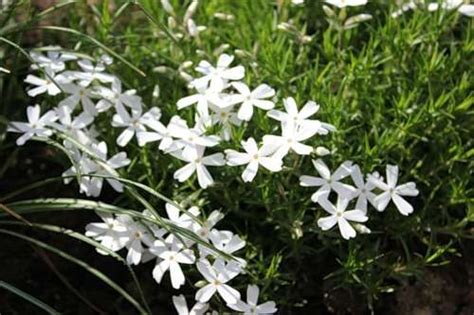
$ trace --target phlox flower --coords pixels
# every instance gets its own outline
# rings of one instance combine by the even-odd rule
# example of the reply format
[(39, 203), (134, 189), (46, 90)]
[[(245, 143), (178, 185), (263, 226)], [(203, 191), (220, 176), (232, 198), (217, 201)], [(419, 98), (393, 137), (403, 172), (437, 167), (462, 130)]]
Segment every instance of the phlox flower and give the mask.
[[(189, 151), (197, 152), (199, 147), (212, 147), (218, 144), (220, 139), (216, 136), (212, 135), (210, 136), (204, 135), (204, 130), (201, 128), (189, 128), (184, 120), (175, 120), (175, 123), (169, 125), (168, 130), (172, 137), (176, 138), (175, 142), (178, 147), (183, 149), (183, 154), (187, 156), (194, 153)], [(201, 127), (198, 124), (197, 127)]]
[[(111, 250), (112, 251), (118, 251), (124, 247), (125, 247), (129, 240), (130, 239), (128, 231), (126, 226), (112, 214), (103, 212), (97, 212), (97, 215), (99, 215), (103, 222), (90, 223), (86, 225), (86, 231), (85, 235), (94, 239), (100, 242), (102, 246)], [(107, 253), (103, 251), (98, 248), (97, 251), (102, 254), (106, 255)]]
[(216, 68), (207, 61), (201, 61), (196, 69), (196, 70), (205, 76), (195, 79), (192, 83), (193, 86), (202, 86), (209, 82), (210, 89), (222, 91), (229, 80), (241, 80), (245, 74), (245, 70), (243, 66), (238, 66), (230, 68), (230, 65), (235, 57), (225, 54), (221, 54), (218, 59)]
[(132, 109), (137, 109), (141, 108), (142, 104), (142, 100), (139, 96), (135, 95), (136, 91), (132, 90), (122, 91), (122, 82), (117, 78), (115, 76), (111, 82), (111, 88), (100, 86), (96, 88), (96, 93), (103, 98), (97, 103), (97, 111), (102, 112), (107, 111), (111, 107), (115, 107), (117, 111), (120, 110), (125, 110), (123, 106), (127, 106)]
[(160, 142), (159, 149), (167, 153), (181, 149), (183, 146), (176, 142), (173, 138), (170, 131), (171, 127), (175, 124), (180, 124), (186, 126), (186, 123), (178, 116), (173, 116), (168, 125), (169, 126), (164, 126), (158, 119), (146, 116), (143, 122), (147, 127), (154, 131), (141, 131), (137, 133), (137, 138), (139, 146), (142, 146), (148, 143), (157, 141), (161, 140)]
[(279, 158), (272, 155), (274, 151), (274, 146), (264, 145), (259, 149), (256, 142), (253, 138), (248, 138), (247, 141), (242, 141), (241, 144), (246, 152), (242, 153), (231, 149), (225, 150), (228, 165), (233, 166), (246, 164), (247, 166), (242, 174), (242, 178), (244, 182), (251, 182), (256, 176), (260, 164), (262, 166), (271, 172), (279, 172), (282, 168), (282, 160)]
[(24, 134), (18, 138), (16, 142), (17, 145), (20, 146), (33, 137), (36, 136), (43, 138), (48, 138), (53, 134), (53, 130), (47, 127), (52, 126), (52, 123), (58, 119), (54, 111), (51, 110), (47, 112), (42, 116), (40, 116), (40, 108), (39, 104), (34, 106), (27, 106), (27, 116), (28, 122), (11, 122), (7, 130), (11, 132), (22, 133)]
[(247, 290), (247, 303), (240, 300), (235, 304), (228, 304), (227, 306), (236, 311), (243, 312), (244, 315), (252, 315), (269, 314), (273, 314), (277, 312), (277, 310), (275, 302), (271, 301), (258, 305), (259, 290), (258, 286), (254, 285), (248, 285)]
[(266, 99), (274, 96), (276, 91), (269, 86), (265, 84), (260, 85), (252, 91), (249, 88), (245, 83), (241, 82), (232, 82), (231, 85), (239, 92), (236, 94), (232, 94), (232, 103), (241, 104), (237, 114), (239, 119), (245, 121), (249, 121), (253, 115), (253, 106), (260, 108), (264, 110), (268, 110), (272, 109), (276, 105), (271, 101)]
[(67, 106), (73, 110), (76, 108), (79, 103), (81, 103), (83, 110), (91, 116), (96, 116), (98, 112), (95, 103), (91, 100), (94, 96), (91, 89), (85, 86), (78, 85), (74, 83), (63, 84), (62, 87), (63, 91), (69, 95), (59, 103), (59, 106)]
[(117, 218), (127, 229), (129, 239), (126, 245), (128, 251), (126, 259), (128, 265), (137, 265), (143, 260), (143, 256), (147, 249), (144, 248), (142, 244), (146, 244), (150, 248), (153, 244), (154, 239), (145, 226), (140, 223), (135, 221), (129, 216), (124, 215)]
[(126, 128), (118, 137), (116, 141), (117, 144), (122, 147), (126, 146), (133, 137), (135, 135), (146, 130), (145, 123), (154, 118), (159, 117), (160, 113), (159, 109), (155, 107), (150, 109), (149, 111), (142, 115), (142, 109), (141, 107), (131, 110), (131, 116), (125, 108), (118, 109), (116, 114), (114, 115), (111, 123), (113, 127), (119, 127)]
[(35, 70), (39, 68), (49, 68), (55, 72), (59, 72), (65, 70), (65, 62), (78, 59), (73, 54), (56, 51), (48, 51), (46, 55), (38, 52), (30, 52), (30, 56), (35, 63), (30, 67)]
[(64, 77), (60, 75), (56, 75), (54, 71), (50, 68), (43, 68), (46, 74), (46, 78), (41, 78), (34, 75), (29, 74), (23, 82), (36, 86), (27, 91), (27, 93), (30, 97), (34, 97), (40, 94), (46, 93), (53, 96), (61, 93), (61, 88), (57, 85), (65, 82)]
[(364, 177), (361, 172), (359, 165), (353, 165), (352, 168), (351, 174), (350, 174), (353, 181), (356, 189), (352, 197), (357, 199), (356, 205), (355, 209), (361, 210), (365, 213), (367, 213), (367, 205), (368, 201), (373, 204), (374, 203), (375, 195), (372, 191), (376, 186), (370, 181), (364, 181)]
[(196, 172), (197, 174), (198, 182), (201, 188), (205, 189), (206, 188), (214, 183), (213, 178), (205, 166), (221, 166), (225, 165), (224, 157), (222, 153), (218, 153), (212, 154), (208, 156), (203, 156), (205, 147), (199, 146), (194, 150), (190, 150), (179, 152), (172, 152), (171, 154), (177, 158), (189, 163), (177, 170), (174, 174), (174, 178), (183, 183), (186, 180)]
[(264, 147), (265, 146), (273, 147), (275, 157), (282, 159), (291, 151), (292, 151), (300, 155), (309, 155), (313, 151), (313, 147), (301, 143), (315, 135), (316, 131), (315, 129), (303, 127), (297, 128), (296, 124), (288, 124), (286, 125), (282, 125), (282, 136), (270, 135), (265, 135), (263, 138)]
[(346, 209), (350, 200), (345, 198), (338, 195), (337, 203), (335, 207), (327, 198), (320, 198), (318, 202), (324, 210), (331, 215), (327, 217), (320, 218), (317, 223), (320, 228), (325, 231), (330, 229), (337, 224), (340, 232), (343, 238), (347, 240), (356, 236), (356, 232), (349, 222), (350, 221), (359, 223), (366, 222), (368, 218), (363, 211), (359, 210), (346, 210)]
[[(234, 254), (237, 251), (245, 247), (246, 242), (239, 237), (239, 236), (234, 234), (230, 231), (220, 231), (216, 229), (212, 229), (209, 234), (209, 240), (215, 248), (221, 251), (230, 255)], [(219, 254), (216, 255), (216, 253), (208, 247), (199, 244), (200, 257), (204, 258), (209, 255), (213, 256), (217, 258)], [(239, 258), (235, 258), (242, 266), (246, 266), (246, 260)]]
[(74, 72), (76, 78), (80, 80), (80, 85), (85, 86), (89, 86), (91, 82), (96, 79), (103, 83), (109, 83), (113, 81), (115, 77), (111, 75), (104, 72), (106, 68), (104, 62), (98, 62), (95, 66), (91, 61), (86, 59), (81, 59), (77, 63), (83, 72)]
[(168, 244), (160, 240), (156, 240), (149, 249), (151, 253), (157, 256), (160, 260), (156, 265), (152, 273), (155, 280), (160, 283), (165, 272), (169, 270), (172, 285), (174, 289), (179, 289), (185, 282), (185, 277), (179, 264), (193, 264), (195, 260), (194, 252), (190, 249), (183, 249), (182, 246), (175, 242)]
[(240, 298), (240, 293), (235, 289), (226, 284), (228, 282), (234, 278), (239, 274), (234, 268), (229, 268), (222, 259), (216, 259), (213, 265), (210, 264), (208, 260), (203, 259), (197, 262), (197, 268), (208, 284), (197, 291), (195, 296), (196, 300), (202, 303), (208, 302), (217, 291), (227, 304), (235, 304)]
[(266, 114), (271, 118), (280, 121), (282, 125), (296, 125), (297, 128), (301, 127), (310, 129), (315, 131), (315, 133), (323, 135), (327, 134), (330, 131), (336, 131), (335, 127), (330, 124), (321, 122), (317, 120), (308, 119), (313, 115), (319, 110), (320, 106), (312, 101), (308, 101), (299, 111), (295, 101), (293, 97), (289, 97), (283, 100), (285, 112), (278, 110), (271, 110)]
[(321, 197), (327, 197), (332, 189), (333, 190), (344, 199), (352, 199), (354, 194), (356, 193), (356, 189), (349, 185), (342, 183), (341, 180), (350, 175), (352, 171), (352, 162), (347, 161), (340, 165), (336, 171), (332, 174), (326, 164), (320, 159), (311, 161), (321, 177), (317, 177), (305, 175), (300, 177), (300, 185), (304, 187), (320, 187), (311, 197), (312, 202), (318, 202)]
[(384, 191), (383, 193), (374, 198), (374, 203), (378, 211), (384, 211), (391, 200), (392, 200), (400, 213), (406, 216), (413, 212), (413, 207), (401, 196), (417, 196), (419, 193), (414, 182), (410, 182), (397, 186), (399, 169), (397, 165), (387, 165), (386, 170), (386, 178), (387, 182), (385, 183), (382, 179), (372, 175), (369, 175), (369, 181), (378, 188)]
[(174, 296), (172, 297), (173, 303), (178, 313), (178, 315), (202, 315), (206, 312), (209, 307), (208, 304), (206, 304), (198, 302), (189, 310), (184, 296), (182, 295), (178, 295), (180, 296)]
[(73, 118), (71, 114), (72, 114), (72, 110), (67, 106), (59, 106), (54, 110), (60, 123), (54, 122), (50, 125), (60, 131), (67, 134), (72, 137), (76, 139), (82, 143), (84, 139), (88, 138), (87, 133), (83, 130), (93, 122), (94, 118), (86, 112), (83, 112), (77, 116)]
[(220, 221), (224, 218), (224, 216), (220, 211), (216, 210), (215, 209), (203, 223), (198, 225), (197, 229), (195, 231), (196, 234), (206, 241), (209, 241), (209, 234), (213, 227)]
[(196, 109), (200, 116), (209, 116), (209, 105), (213, 104), (220, 107), (226, 107), (220, 95), (221, 90), (217, 90), (213, 88), (207, 86), (208, 82), (202, 82), (203, 85), (200, 85), (198, 81), (194, 86), (194, 87), (198, 93), (193, 95), (187, 96), (177, 101), (177, 107), (179, 110), (185, 108), (194, 104), (196, 104)]
[(240, 126), (242, 122), (237, 116), (237, 114), (234, 110), (234, 106), (233, 105), (222, 108), (215, 106), (211, 106), (212, 113), (210, 117), (210, 125), (217, 125), (221, 126), (220, 136), (222, 140), (227, 141), (231, 140), (232, 130), (232, 125), (236, 126)]
[[(117, 175), (113, 173), (113, 170), (121, 168), (129, 164), (130, 162), (125, 152), (120, 152), (108, 159), (107, 158), (107, 146), (105, 142), (101, 142), (97, 144), (92, 144), (91, 148), (98, 157), (105, 162), (100, 162), (88, 159), (84, 159), (84, 165), (85, 173), (81, 176), (92, 175), (96, 175), (114, 177)], [(104, 178), (101, 177), (85, 177), (90, 179), (81, 187), (82, 191), (88, 196), (98, 197), (100, 194), (102, 189)], [(123, 192), (123, 184), (112, 178), (105, 178), (106, 181), (111, 185), (113, 189), (119, 192)]]

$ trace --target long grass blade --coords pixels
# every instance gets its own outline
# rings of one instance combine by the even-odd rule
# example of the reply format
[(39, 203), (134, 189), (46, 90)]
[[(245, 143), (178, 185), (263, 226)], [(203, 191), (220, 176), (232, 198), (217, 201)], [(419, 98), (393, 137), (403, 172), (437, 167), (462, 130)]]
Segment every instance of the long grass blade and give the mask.
[(14, 294), (22, 298), (32, 304), (43, 310), (49, 314), (60, 315), (58, 314), (62, 314), (50, 306), (33, 296), (4, 281), (0, 281), (0, 288), (2, 288), (9, 291)]

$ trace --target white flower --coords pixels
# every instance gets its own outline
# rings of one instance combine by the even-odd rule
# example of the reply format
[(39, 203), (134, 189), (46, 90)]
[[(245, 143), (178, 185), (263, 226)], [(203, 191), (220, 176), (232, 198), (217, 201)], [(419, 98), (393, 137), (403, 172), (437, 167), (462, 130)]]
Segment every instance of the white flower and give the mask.
[(313, 115), (319, 110), (320, 106), (312, 101), (308, 101), (299, 112), (298, 107), (293, 97), (289, 97), (283, 100), (283, 101), (286, 112), (281, 111), (277, 110), (271, 110), (266, 114), (271, 118), (280, 121), (284, 125), (296, 125), (297, 128), (300, 127), (311, 129), (314, 129), (316, 133), (323, 135), (327, 134), (330, 131), (336, 131), (335, 127), (329, 124), (321, 122), (318, 120), (312, 120), (308, 118)]
[[(238, 235), (234, 235), (231, 231), (219, 231), (215, 229), (212, 229), (209, 234), (209, 239), (213, 246), (220, 251), (231, 255), (235, 252), (241, 249), (246, 245), (245, 241), (241, 239)], [(214, 251), (209, 248), (205, 246), (199, 245), (200, 254), (201, 258), (211, 255), (217, 258), (219, 254), (216, 255)], [(238, 258), (236, 258), (242, 266), (245, 266), (246, 264), (245, 260)]]
[(61, 89), (59, 88), (57, 84), (61, 83), (61, 76), (56, 76), (53, 70), (49, 68), (45, 68), (44, 70), (46, 74), (46, 78), (40, 78), (34, 75), (28, 75), (24, 81), (29, 84), (36, 86), (33, 88), (28, 90), (27, 93), (29, 96), (34, 97), (40, 94), (47, 92), (48, 94), (53, 96), (61, 93)]
[(205, 304), (198, 302), (189, 310), (184, 296), (182, 295), (178, 295), (180, 296), (174, 296), (172, 297), (173, 303), (178, 313), (178, 315), (202, 315), (206, 312), (209, 307), (208, 304)]
[(194, 206), (187, 209), (187, 212), (180, 215), (181, 210), (172, 204), (166, 203), (165, 207), (169, 219), (175, 224), (181, 227), (193, 230), (195, 230), (191, 227), (194, 227), (196, 223), (196, 219), (190, 216), (189, 214), (196, 217), (201, 213), (198, 207)]
[(367, 4), (367, 0), (323, 0), (327, 3), (335, 6), (339, 8), (344, 8), (348, 6), (359, 6)]
[(215, 106), (210, 106), (213, 112), (211, 115), (211, 120), (210, 125), (219, 125), (222, 127), (220, 135), (223, 140), (228, 141), (231, 139), (232, 131), (232, 125), (236, 126), (240, 126), (242, 121), (238, 119), (237, 114), (234, 110), (234, 106), (229, 106), (222, 108)]
[[(147, 116), (148, 117), (144, 117), (144, 124), (154, 131), (142, 131), (137, 133), (137, 138), (139, 146), (143, 146), (147, 143), (156, 141), (161, 140), (159, 147), (159, 149), (167, 153), (178, 150), (183, 146), (179, 145), (173, 138), (170, 131), (170, 126), (171, 126), (183, 120), (178, 116), (174, 116), (170, 121), (166, 128), (159, 120), (155, 118), (151, 118)], [(182, 123), (185, 125), (185, 122)]]
[(82, 72), (74, 72), (76, 78), (81, 80), (80, 85), (85, 86), (89, 86), (92, 81), (96, 79), (104, 83), (109, 83), (113, 81), (115, 77), (112, 75), (105, 73), (105, 67), (104, 63), (100, 62), (95, 65), (89, 60), (83, 59), (78, 61), (78, 65), (82, 70)]
[(99, 112), (103, 112), (107, 110), (113, 106), (118, 110), (125, 110), (123, 106), (127, 106), (133, 109), (137, 109), (141, 108), (142, 104), (142, 100), (139, 96), (135, 95), (136, 91), (134, 90), (122, 91), (122, 85), (121, 81), (117, 78), (113, 78), (110, 89), (102, 86), (97, 87), (96, 93), (103, 98), (97, 104), (97, 109)]
[[(120, 152), (109, 159), (107, 159), (107, 146), (105, 142), (101, 142), (97, 144), (92, 144), (91, 149), (105, 162), (100, 162), (87, 159), (85, 161), (85, 174), (81, 175), (97, 175), (115, 177), (116, 175), (111, 171), (123, 167), (131, 163), (125, 152)], [(104, 178), (101, 177), (90, 177), (90, 178), (86, 185), (80, 189), (89, 196), (98, 197), (101, 192)], [(123, 185), (115, 179), (111, 178), (105, 178), (106, 181), (111, 185), (113, 189), (119, 192), (123, 192)], [(105, 163), (107, 167), (106, 167), (101, 163)]]
[(119, 136), (116, 141), (119, 146), (123, 147), (127, 145), (134, 135), (138, 135), (141, 131), (142, 132), (146, 131), (145, 124), (156, 117), (159, 117), (160, 111), (157, 107), (152, 108), (146, 113), (142, 115), (142, 111), (141, 107), (137, 109), (132, 109), (131, 116), (125, 108), (117, 108), (117, 114), (113, 115), (112, 126), (117, 127), (124, 127), (126, 128)]
[(233, 268), (227, 267), (223, 260), (217, 258), (212, 266), (206, 259), (197, 262), (197, 266), (198, 270), (208, 283), (208, 284), (197, 291), (195, 297), (197, 301), (204, 303), (210, 300), (210, 299), (217, 291), (227, 304), (235, 304), (240, 298), (240, 294), (238, 291), (226, 284), (228, 282), (237, 276), (238, 272)]
[(276, 157), (283, 159), (291, 150), (300, 155), (308, 155), (314, 150), (311, 146), (300, 143), (306, 140), (315, 135), (316, 131), (315, 129), (307, 128), (297, 128), (295, 124), (286, 124), (282, 126), (282, 136), (268, 135), (263, 136), (264, 147), (265, 146), (273, 147)]
[(205, 166), (221, 166), (225, 165), (224, 157), (222, 153), (217, 153), (207, 156), (203, 157), (204, 151), (204, 147), (198, 146), (195, 150), (191, 150), (179, 152), (172, 152), (172, 155), (181, 160), (188, 162), (189, 163), (177, 170), (174, 174), (174, 178), (181, 182), (183, 182), (189, 178), (192, 174), (196, 172), (198, 180), (200, 187), (204, 189), (213, 184), (214, 182), (212, 177)]
[(249, 87), (245, 83), (241, 82), (232, 82), (231, 84), (240, 94), (233, 94), (232, 99), (233, 103), (241, 103), (240, 109), (238, 111), (238, 119), (245, 121), (249, 121), (253, 114), (253, 106), (260, 108), (264, 110), (268, 110), (272, 109), (276, 105), (271, 101), (264, 99), (272, 97), (275, 95), (275, 90), (266, 84), (262, 84), (252, 91), (250, 91)]
[(211, 230), (219, 221), (223, 219), (224, 215), (219, 211), (218, 210), (214, 210), (209, 216), (206, 221), (204, 221), (202, 225), (199, 225), (195, 232), (198, 236), (200, 236), (203, 240), (208, 241), (209, 239), (209, 234)]
[(366, 222), (368, 218), (363, 211), (359, 210), (352, 210), (346, 211), (349, 201), (349, 199), (339, 196), (337, 200), (337, 205), (335, 206), (325, 198), (320, 198), (318, 202), (322, 207), (326, 211), (330, 214), (330, 216), (318, 219), (318, 225), (321, 229), (325, 231), (330, 229), (337, 224), (340, 232), (343, 238), (347, 240), (356, 236), (356, 232), (355, 230), (348, 221), (359, 222)]
[(258, 286), (254, 285), (248, 285), (247, 290), (247, 303), (240, 300), (235, 304), (228, 304), (228, 306), (234, 310), (245, 313), (243, 314), (245, 315), (273, 314), (278, 311), (277, 310), (275, 302), (271, 301), (258, 305), (259, 290)]
[(69, 95), (59, 103), (59, 106), (68, 106), (73, 111), (80, 102), (85, 112), (92, 116), (97, 116), (97, 110), (94, 103), (91, 99), (94, 96), (92, 92), (89, 88), (72, 83), (68, 83), (63, 85), (62, 86), (63, 91)]
[(401, 196), (417, 196), (419, 192), (416, 188), (416, 184), (414, 182), (410, 182), (401, 185), (397, 185), (398, 177), (398, 166), (394, 165), (387, 165), (386, 172), (387, 183), (383, 182), (383, 180), (372, 175), (369, 175), (369, 180), (372, 184), (385, 192), (379, 195), (374, 199), (374, 203), (378, 211), (384, 211), (388, 204), (392, 199), (401, 214), (407, 216), (413, 212), (413, 207)]
[(67, 134), (78, 140), (82, 143), (82, 140), (88, 138), (87, 134), (83, 129), (85, 128), (93, 122), (94, 118), (86, 112), (83, 112), (77, 116), (73, 118), (71, 117), (72, 110), (67, 106), (58, 106), (55, 111), (60, 123), (53, 122), (51, 125), (58, 130)]
[(356, 187), (356, 189), (352, 197), (353, 198), (357, 198), (356, 209), (361, 210), (365, 213), (367, 213), (367, 201), (374, 203), (375, 194), (371, 191), (376, 187), (371, 181), (364, 182), (364, 178), (358, 165), (353, 165), (351, 175), (353, 181)]
[(248, 138), (247, 141), (242, 141), (241, 144), (246, 152), (242, 153), (231, 149), (225, 150), (228, 165), (233, 166), (246, 164), (247, 166), (242, 175), (243, 182), (251, 182), (256, 175), (260, 164), (261, 165), (271, 172), (279, 172), (282, 168), (282, 161), (277, 157), (271, 155), (274, 151), (272, 147), (265, 145), (259, 149), (256, 142), (253, 138)]
[(152, 247), (154, 241), (153, 237), (145, 227), (140, 223), (134, 221), (131, 217), (127, 216), (122, 216), (117, 219), (120, 220), (122, 224), (126, 226), (129, 236), (129, 240), (126, 246), (128, 249), (126, 260), (129, 265), (138, 265), (142, 260), (144, 254), (146, 250), (142, 244)]
[(338, 193), (337, 194), (346, 199), (351, 199), (356, 190), (355, 188), (340, 181), (352, 173), (352, 162), (348, 161), (344, 162), (332, 175), (326, 164), (320, 159), (311, 161), (321, 177), (317, 177), (304, 175), (300, 177), (300, 185), (304, 187), (320, 187), (311, 197), (312, 202), (319, 202), (320, 197), (327, 197), (332, 189), (333, 190)]
[(195, 257), (193, 251), (189, 249), (184, 249), (175, 242), (168, 244), (160, 240), (156, 240), (149, 249), (150, 252), (160, 258), (161, 260), (155, 267), (152, 273), (155, 280), (160, 283), (165, 272), (169, 270), (172, 285), (174, 289), (179, 289), (185, 282), (185, 277), (179, 264), (193, 264), (195, 261)]
[(193, 104), (196, 104), (197, 111), (200, 116), (209, 116), (209, 105), (213, 104), (220, 107), (225, 107), (224, 102), (220, 97), (219, 93), (222, 91), (214, 89), (207, 86), (207, 81), (204, 85), (195, 84), (194, 87), (198, 93), (193, 95), (187, 96), (177, 101), (177, 107), (179, 110), (189, 106)]
[(203, 135), (204, 131), (197, 128), (189, 128), (184, 120), (180, 119), (178, 120), (174, 120), (174, 122), (168, 126), (168, 130), (171, 136), (177, 138), (176, 143), (180, 148), (184, 147), (183, 151), (183, 155), (189, 155), (190, 151), (194, 152), (198, 151), (198, 147), (211, 147), (217, 145), (219, 142), (219, 138), (213, 135), (209, 136)]
[(67, 53), (63, 53), (58, 51), (48, 51), (46, 56), (40, 53), (36, 52), (30, 52), (30, 56), (33, 60), (36, 63), (32, 65), (32, 69), (45, 68), (49, 68), (54, 71), (57, 72), (63, 71), (65, 68), (65, 62), (78, 59), (75, 55)]
[(201, 61), (195, 70), (205, 75), (203, 77), (196, 79), (192, 82), (192, 86), (202, 86), (209, 82), (210, 82), (210, 89), (221, 91), (226, 85), (229, 80), (241, 80), (245, 74), (245, 70), (243, 66), (238, 66), (230, 68), (229, 67), (235, 57), (225, 54), (223, 54), (218, 58), (217, 67), (212, 66), (209, 62), (205, 61)]
[(39, 104), (34, 106), (27, 106), (27, 113), (28, 123), (22, 122), (11, 122), (7, 130), (11, 132), (23, 133), (23, 135), (18, 138), (16, 142), (18, 146), (22, 145), (28, 140), (35, 136), (46, 138), (50, 137), (54, 131), (48, 128), (53, 122), (57, 120), (56, 114), (51, 110), (47, 112), (42, 116), (40, 116), (40, 108)]
[[(127, 245), (130, 239), (128, 231), (126, 226), (122, 224), (121, 220), (116, 219), (113, 214), (102, 212), (97, 212), (97, 216), (98, 214), (104, 222), (92, 223), (86, 224), (86, 231), (85, 235), (94, 239), (100, 241), (101, 245), (113, 251), (118, 251)], [(102, 254), (107, 254), (107, 253), (99, 249), (96, 250)]]

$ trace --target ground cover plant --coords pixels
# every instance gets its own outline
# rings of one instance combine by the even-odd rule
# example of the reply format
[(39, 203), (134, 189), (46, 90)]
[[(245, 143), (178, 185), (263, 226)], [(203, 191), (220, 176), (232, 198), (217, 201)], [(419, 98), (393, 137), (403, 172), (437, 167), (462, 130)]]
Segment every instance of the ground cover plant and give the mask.
[[(429, 311), (472, 314), (474, 301), (469, 300), (474, 274), (469, 262), (474, 215), (472, 178), (473, 160), (473, 27), (474, 5), (461, 1), (370, 1), (356, 0), (300, 1), (268, 0), (105, 1), (3, 1), (0, 15), (2, 119), (0, 165), (2, 260), (7, 266), (0, 274), (1, 299), (0, 312), (23, 314), (45, 311), (49, 313), (190, 314), (218, 313), (276, 314), (415, 312), (401, 298), (409, 285), (428, 282), (433, 271), (453, 265), (459, 275), (459, 292), (447, 310), (442, 289), (438, 293), (444, 308)], [(35, 269), (38, 262), (46, 266), (46, 274)]]

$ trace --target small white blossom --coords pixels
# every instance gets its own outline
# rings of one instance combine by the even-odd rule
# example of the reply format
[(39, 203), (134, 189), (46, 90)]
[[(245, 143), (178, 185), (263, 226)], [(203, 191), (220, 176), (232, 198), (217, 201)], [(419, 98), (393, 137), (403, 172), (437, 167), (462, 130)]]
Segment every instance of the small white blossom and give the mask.
[[(111, 250), (112, 251), (118, 251), (126, 246), (130, 239), (128, 231), (126, 226), (112, 214), (107, 213), (103, 212), (97, 212), (97, 216), (98, 214), (104, 222), (90, 223), (86, 225), (86, 231), (85, 235), (94, 239), (100, 242), (102, 246)], [(106, 254), (106, 252), (99, 249), (96, 250), (102, 254)]]
[(356, 232), (349, 222), (350, 221), (359, 223), (366, 222), (368, 218), (363, 211), (359, 210), (350, 210), (346, 211), (349, 201), (349, 199), (339, 196), (335, 207), (327, 198), (320, 198), (318, 202), (324, 210), (330, 214), (330, 216), (321, 218), (317, 222), (319, 227), (325, 231), (330, 229), (337, 224), (340, 232), (343, 238), (347, 240), (356, 236)]
[(241, 312), (245, 315), (275, 314), (277, 310), (275, 302), (271, 301), (258, 305), (259, 290), (258, 286), (254, 285), (248, 285), (247, 290), (247, 303), (240, 300), (235, 304), (227, 304), (232, 309)]
[(58, 119), (54, 111), (51, 110), (47, 112), (42, 116), (40, 116), (40, 108), (39, 104), (34, 106), (27, 106), (27, 114), (28, 122), (11, 122), (8, 127), (8, 131), (12, 132), (23, 133), (23, 135), (18, 138), (16, 142), (18, 146), (22, 145), (28, 140), (35, 136), (43, 138), (48, 138), (53, 134), (53, 130), (47, 127), (52, 126), (52, 123)]
[(179, 289), (185, 282), (185, 277), (179, 264), (194, 264), (195, 258), (193, 251), (189, 249), (183, 249), (176, 241), (170, 244), (168, 244), (160, 240), (156, 240), (149, 249), (150, 252), (158, 257), (161, 261), (157, 263), (152, 273), (155, 280), (160, 283), (165, 272), (169, 270), (172, 285), (174, 289)]
[(240, 80), (244, 77), (245, 71), (244, 66), (238, 66), (230, 68), (230, 65), (235, 57), (226, 54), (222, 54), (218, 59), (216, 67), (212, 66), (209, 62), (205, 61), (201, 61), (196, 69), (196, 70), (204, 75), (204, 76), (194, 80), (192, 83), (193, 86), (202, 86), (209, 82), (211, 89), (216, 90), (222, 90), (230, 80)]
[(225, 165), (224, 157), (222, 153), (217, 153), (207, 156), (203, 157), (204, 151), (204, 147), (198, 146), (195, 150), (191, 150), (179, 152), (172, 152), (172, 155), (188, 163), (174, 173), (174, 178), (183, 183), (186, 180), (196, 172), (197, 174), (198, 182), (201, 188), (205, 189), (206, 188), (214, 183), (213, 178), (205, 166), (221, 166)]
[(216, 259), (212, 266), (207, 260), (204, 259), (197, 262), (197, 267), (199, 271), (208, 283), (208, 284), (203, 287), (196, 292), (196, 300), (202, 303), (208, 302), (217, 291), (227, 304), (235, 304), (240, 298), (240, 293), (235, 289), (226, 284), (228, 282), (237, 276), (238, 272), (233, 268), (229, 268), (222, 259)]
[(387, 165), (386, 170), (386, 176), (387, 182), (385, 183), (382, 179), (372, 175), (369, 175), (369, 181), (384, 192), (376, 197), (375, 196), (374, 203), (378, 211), (384, 211), (391, 199), (393, 201), (401, 214), (407, 216), (413, 212), (413, 207), (401, 196), (417, 196), (419, 192), (416, 188), (416, 184), (414, 182), (410, 182), (401, 185), (397, 185), (398, 179), (398, 166), (394, 165)]
[(253, 115), (253, 106), (260, 108), (264, 110), (268, 110), (272, 109), (275, 105), (272, 101), (264, 99), (273, 97), (276, 91), (269, 86), (265, 84), (260, 85), (252, 91), (249, 88), (245, 83), (239, 82), (232, 82), (231, 85), (240, 93), (236, 94), (232, 94), (232, 103), (236, 103), (241, 104), (238, 113), (238, 119), (245, 121), (249, 121)]
[(327, 197), (332, 189), (333, 190), (338, 193), (337, 194), (346, 199), (351, 199), (357, 189), (349, 185), (342, 183), (341, 180), (350, 175), (352, 171), (352, 162), (348, 161), (344, 162), (332, 175), (326, 164), (320, 159), (311, 161), (321, 177), (317, 177), (304, 175), (300, 177), (300, 185), (304, 187), (321, 187), (311, 196), (312, 202), (319, 202), (320, 197)]
[(248, 141), (242, 141), (241, 144), (246, 152), (244, 153), (229, 149), (225, 151), (227, 158), (227, 164), (231, 166), (243, 165), (246, 164), (247, 166), (242, 175), (243, 182), (251, 182), (256, 176), (260, 164), (262, 166), (271, 172), (279, 172), (282, 168), (282, 160), (279, 158), (272, 155), (274, 151), (272, 146), (264, 145), (259, 149), (253, 137), (246, 140)]

